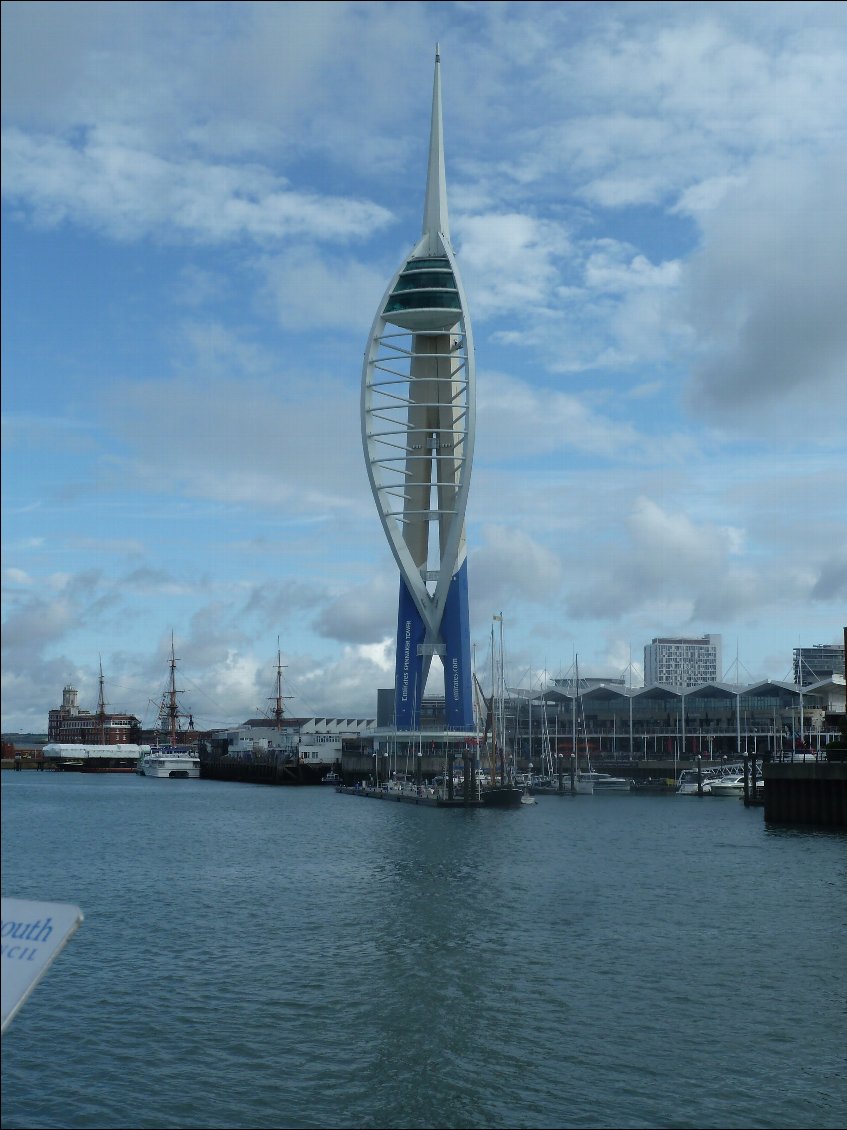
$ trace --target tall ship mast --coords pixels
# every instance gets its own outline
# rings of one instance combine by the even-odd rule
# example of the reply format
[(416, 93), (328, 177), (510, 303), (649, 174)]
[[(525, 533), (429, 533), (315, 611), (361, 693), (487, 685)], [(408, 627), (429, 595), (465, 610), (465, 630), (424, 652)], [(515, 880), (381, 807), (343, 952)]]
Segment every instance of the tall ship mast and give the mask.
[(175, 655), (173, 634), (172, 632), (171, 647), (171, 656), (169, 664), (169, 680), (168, 687), (163, 694), (159, 712), (159, 730), (166, 729), (169, 745), (173, 747), (177, 744), (177, 735), (181, 732), (180, 719), (188, 719), (188, 731), (194, 731), (193, 715), (180, 710), (178, 696), (184, 692), (177, 690), (175, 674), (177, 661)]
[(105, 729), (106, 711), (106, 705), (104, 694), (104, 677), (102, 669), (102, 657), (99, 657), (99, 689), (97, 713), (99, 744), (106, 745)]
[(277, 731), (281, 730), (284, 713), (284, 699), (291, 696), (284, 696), (281, 689), (283, 689), (282, 674), (284, 667), (281, 662), (281, 652), (279, 646), (279, 637), (278, 640), (278, 651), (276, 669), (276, 692), (274, 696), (270, 696), (269, 701), (273, 702), (272, 713)]

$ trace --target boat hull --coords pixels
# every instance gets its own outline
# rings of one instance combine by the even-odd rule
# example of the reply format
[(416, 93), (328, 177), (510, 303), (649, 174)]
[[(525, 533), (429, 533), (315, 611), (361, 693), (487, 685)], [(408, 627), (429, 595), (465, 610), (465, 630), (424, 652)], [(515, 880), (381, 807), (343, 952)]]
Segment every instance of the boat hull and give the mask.
[(517, 807), (521, 805), (524, 792), (519, 788), (507, 786), (496, 786), (481, 790), (481, 797), (484, 807)]

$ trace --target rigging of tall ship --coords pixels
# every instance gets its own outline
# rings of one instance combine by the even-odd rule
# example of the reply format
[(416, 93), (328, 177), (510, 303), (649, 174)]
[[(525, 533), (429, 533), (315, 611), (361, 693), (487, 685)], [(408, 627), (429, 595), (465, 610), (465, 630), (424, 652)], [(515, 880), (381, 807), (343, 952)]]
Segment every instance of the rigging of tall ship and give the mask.
[(176, 779), (200, 778), (200, 762), (196, 744), (180, 742), (180, 736), (186, 732), (181, 725), (183, 718), (188, 720), (187, 733), (194, 735), (193, 716), (180, 710), (179, 696), (182, 692), (176, 689), (176, 660), (172, 635), (168, 687), (162, 694), (156, 735), (167, 732), (167, 743), (162, 743), (159, 736), (156, 744), (139, 759), (138, 773), (146, 777)]

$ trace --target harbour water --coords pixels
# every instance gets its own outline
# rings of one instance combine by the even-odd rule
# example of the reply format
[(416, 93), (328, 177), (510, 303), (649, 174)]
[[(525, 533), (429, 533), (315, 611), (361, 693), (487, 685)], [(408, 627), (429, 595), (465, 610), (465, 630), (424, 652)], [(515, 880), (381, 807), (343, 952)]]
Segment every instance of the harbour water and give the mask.
[(3, 895), (77, 903), (86, 918), (3, 1038), (2, 1123), (3, 1128), (236, 1127), (842, 1127), (847, 1121), (845, 978), (847, 967), (847, 837), (845, 833), (767, 828), (761, 812), (737, 801), (673, 796), (540, 797), (537, 805), (509, 811), (431, 809), (343, 796), (328, 788), (276, 788), (209, 781), (150, 780), (130, 775), (3, 773)]

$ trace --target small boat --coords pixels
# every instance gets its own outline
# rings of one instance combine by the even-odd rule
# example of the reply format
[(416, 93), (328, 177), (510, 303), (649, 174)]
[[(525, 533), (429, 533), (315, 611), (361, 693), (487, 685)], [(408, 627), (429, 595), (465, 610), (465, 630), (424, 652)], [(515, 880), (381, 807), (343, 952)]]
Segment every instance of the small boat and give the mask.
[(538, 803), (534, 795), (529, 792), (528, 788), (525, 788), (521, 797), (520, 803), (523, 805), (533, 805)]
[[(578, 656), (575, 656), (574, 668), (575, 692), (572, 709), (572, 746), (577, 759), (577, 763), (573, 777), (572, 792), (577, 795), (595, 795), (599, 793), (630, 793), (631, 781), (627, 778), (617, 777), (592, 769), (588, 739), (580, 687)], [(579, 712), (581, 728), (585, 742), (585, 768), (579, 768), (578, 763), (577, 730), (577, 711)]]
[[(519, 787), (502, 784), (480, 789), (480, 798), (486, 807), (517, 807), (524, 803), (523, 798), (525, 794)], [(530, 798), (533, 803), (534, 798)]]
[(323, 776), (321, 783), (323, 784), (337, 786), (343, 784), (343, 779), (341, 775), (334, 771), (330, 771)]
[(676, 783), (672, 778), (668, 779), (664, 778), (650, 778), (633, 781), (631, 788), (631, 792), (643, 794), (670, 795), (676, 793)]
[(573, 784), (573, 791), (574, 795), (593, 795), (594, 791), (594, 780), (590, 773), (586, 771), (576, 771), (574, 775)]
[(498, 725), (496, 705), (505, 699), (505, 685), (503, 679), (502, 644), (502, 614), (493, 618), (500, 621), (500, 648), (499, 679), (495, 661), (495, 645), (493, 624), (491, 629), (492, 691), (491, 696), (485, 697), (475, 671), (472, 678), (480, 701), (480, 712), (484, 720), (483, 732), (479, 740), (480, 747), (488, 752), (490, 763), (489, 771), (482, 769), (479, 778), (479, 799), (485, 807), (516, 808), (521, 806), (526, 789), (517, 784), (513, 777), (507, 774), (502, 756), (498, 759), (498, 748), (505, 751), (505, 738), (502, 729), (502, 718)]

